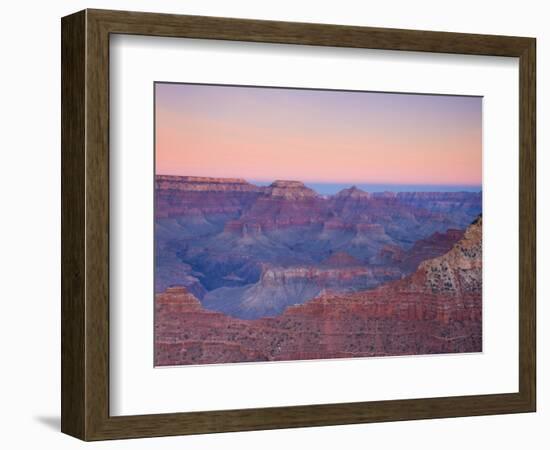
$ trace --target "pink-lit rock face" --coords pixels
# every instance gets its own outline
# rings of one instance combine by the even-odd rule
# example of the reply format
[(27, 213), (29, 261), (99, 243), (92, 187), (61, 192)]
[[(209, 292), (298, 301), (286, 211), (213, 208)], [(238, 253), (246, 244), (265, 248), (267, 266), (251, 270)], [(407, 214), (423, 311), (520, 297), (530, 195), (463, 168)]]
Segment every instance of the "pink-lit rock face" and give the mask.
[[(174, 287), (156, 295), (155, 340), (155, 365), (168, 365), (207, 364), (249, 361), (268, 361), (446, 353), (463, 352), (478, 352), (482, 350), (481, 301), (482, 221), (479, 217), (466, 230), (462, 238), (442, 255), (422, 262), (414, 273), (398, 280), (385, 283), (375, 289), (341, 293), (326, 289), (305, 303), (288, 307), (278, 316), (247, 320), (230, 317), (222, 313), (206, 309), (186, 288)], [(335, 262), (344, 261), (343, 267), (320, 269), (297, 269), (286, 272), (266, 271), (262, 276), (264, 283), (280, 286), (292, 279), (307, 276), (331, 278), (351, 275), (354, 271), (346, 265), (351, 261), (346, 255), (335, 255)]]
[[(287, 306), (306, 302), (325, 289), (342, 293), (374, 288), (389, 281), (397, 280), (414, 272), (422, 261), (444, 254), (459, 240), (465, 228), (481, 211), (481, 192), (398, 193), (392, 192), (370, 193), (353, 186), (332, 195), (320, 195), (300, 181), (278, 180), (266, 186), (259, 186), (238, 178), (188, 177), (158, 175), (156, 179), (155, 200), (155, 293), (161, 293), (173, 285), (184, 286), (207, 307), (240, 318), (253, 319), (281, 314)], [(293, 273), (306, 274), (298, 277), (278, 277), (283, 281), (277, 288), (262, 282), (265, 273)], [(338, 271), (338, 276), (332, 276), (329, 270)]]
[(275, 198), (281, 198), (287, 200), (304, 200), (319, 197), (312, 189), (306, 187), (302, 182), (298, 181), (276, 180), (269, 186), (265, 190), (266, 195)]

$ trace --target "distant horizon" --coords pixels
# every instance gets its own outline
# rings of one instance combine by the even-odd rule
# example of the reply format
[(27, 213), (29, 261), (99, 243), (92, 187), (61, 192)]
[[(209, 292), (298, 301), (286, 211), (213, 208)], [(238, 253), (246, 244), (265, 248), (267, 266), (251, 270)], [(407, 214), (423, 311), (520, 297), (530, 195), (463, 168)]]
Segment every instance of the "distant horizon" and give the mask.
[(156, 176), (191, 177), (205, 178), (228, 179), (243, 179), (248, 183), (257, 186), (268, 186), (277, 181), (295, 181), (300, 182), (320, 195), (333, 195), (345, 189), (355, 187), (365, 192), (371, 193), (388, 192), (469, 192), (475, 193), (482, 192), (482, 185), (474, 185), (460, 184), (456, 185), (438, 184), (411, 184), (355, 182), (345, 183), (334, 183), (310, 182), (297, 179), (284, 179), (260, 180), (248, 179), (244, 177), (216, 177), (205, 175), (189, 175), (177, 174), (157, 173)]
[(304, 185), (312, 189), (320, 195), (333, 195), (347, 188), (355, 187), (365, 192), (371, 193), (388, 192), (394, 192), (396, 193), (403, 192), (482, 192), (481, 186), (455, 185), (439, 185), (435, 184), (431, 185), (402, 184), (358, 183), (349, 184), (331, 183), (309, 183), (305, 182)]
[(305, 183), (342, 184), (360, 184), (387, 185), (480, 186), (482, 182), (482, 98), (467, 96), (447, 96), (356, 91), (167, 83), (155, 83), (155, 163), (158, 171), (169, 173), (187, 172), (195, 174), (208, 173), (215, 177), (242, 177), (246, 179), (302, 179)]

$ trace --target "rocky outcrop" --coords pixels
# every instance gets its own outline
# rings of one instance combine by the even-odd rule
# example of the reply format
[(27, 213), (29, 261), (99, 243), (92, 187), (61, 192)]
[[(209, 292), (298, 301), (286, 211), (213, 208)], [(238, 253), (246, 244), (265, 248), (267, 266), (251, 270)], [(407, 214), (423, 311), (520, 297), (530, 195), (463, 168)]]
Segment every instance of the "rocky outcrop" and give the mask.
[[(379, 284), (413, 272), (422, 260), (444, 254), (452, 244), (454, 229), (464, 229), (481, 210), (481, 195), (477, 193), (367, 193), (353, 186), (332, 196), (320, 196), (299, 181), (278, 180), (267, 186), (257, 186), (239, 178), (183, 177), (158, 175), (156, 179), (155, 202), (155, 292), (160, 293), (170, 286), (183, 285), (200, 299), (221, 288), (231, 288), (231, 295), (245, 295), (249, 289), (258, 284), (266, 266), (284, 269), (299, 267), (315, 269), (362, 267), (365, 271), (372, 266), (381, 266), (391, 277), (373, 277), (367, 286), (374, 288)], [(305, 287), (301, 299), (318, 292)], [(352, 262), (346, 262), (330, 255), (348, 255)]]
[(198, 217), (207, 222), (209, 216), (219, 216), (224, 220), (238, 216), (255, 201), (257, 197), (264, 193), (262, 188), (249, 183), (242, 179), (227, 178), (193, 177), (157, 175), (155, 181), (155, 218), (162, 218), (184, 216), (192, 219)]
[(388, 281), (398, 279), (402, 273), (398, 270), (390, 267), (370, 267), (358, 265), (354, 267), (286, 267), (269, 267), (265, 268), (258, 282), (253, 284), (241, 287), (223, 287), (209, 292), (202, 298), (202, 303), (205, 308), (222, 312), (233, 317), (248, 319), (279, 315), (289, 306), (303, 303), (315, 297), (323, 291), (328, 289), (334, 292), (345, 292), (372, 288)]
[(230, 212), (237, 213), (245, 211), (260, 197), (265, 200), (274, 199), (290, 201), (299, 201), (317, 198), (319, 196), (311, 189), (306, 187), (302, 182), (294, 181), (277, 180), (268, 186), (257, 186), (239, 178), (224, 178), (181, 176), (157, 175), (155, 181), (156, 207), (156, 217), (163, 217), (201, 213), (208, 214), (219, 212), (225, 213)]
[(192, 192), (253, 192), (260, 193), (264, 190), (262, 188), (249, 183), (246, 180), (238, 178), (223, 178), (205, 177), (183, 176), (157, 175), (155, 179), (155, 187), (157, 191), (164, 191), (168, 190)]
[(265, 192), (268, 196), (285, 199), (286, 200), (301, 200), (319, 197), (312, 189), (306, 187), (302, 182), (298, 181), (276, 180), (269, 186), (265, 188)]
[(448, 252), (441, 256), (421, 263), (419, 269), (426, 277), (425, 288), (434, 294), (448, 294), (456, 296), (462, 296), (472, 293), (480, 293), (482, 286), (482, 218), (478, 217), (466, 231), (463, 238)]
[(201, 306), (199, 301), (195, 298), (183, 287), (169, 288), (165, 293), (156, 295), (155, 306), (155, 366), (168, 365), (206, 364), (241, 361), (260, 361), (265, 359), (264, 355), (246, 340), (246, 330), (250, 327), (246, 322), (230, 318), (220, 313), (205, 310)]
[(335, 198), (342, 199), (365, 200), (373, 198), (371, 194), (360, 189), (355, 186), (351, 186), (350, 188), (346, 188), (335, 194)]
[(424, 261), (446, 253), (452, 248), (454, 244), (460, 240), (464, 234), (464, 230), (450, 229), (443, 233), (437, 232), (425, 239), (418, 240), (408, 251), (399, 256), (399, 261), (395, 261), (403, 273), (409, 274), (416, 270), (420, 264)]
[[(424, 262), (414, 274), (400, 280), (391, 282), (372, 290), (344, 293), (324, 289), (313, 299), (301, 305), (289, 306), (280, 316), (253, 320), (235, 319), (221, 313), (207, 310), (183, 288), (174, 288), (156, 296), (155, 349), (155, 361), (156, 365), (203, 364), (233, 362), (339, 358), (467, 352), (478, 352), (482, 350), (481, 291), (481, 217), (467, 229), (463, 238), (444, 255)], [(273, 282), (277, 276), (291, 276), (269, 272), (266, 281)]]
[[(171, 313), (198, 311), (202, 310), (200, 301), (187, 290), (187, 288), (180, 286), (176, 286), (167, 288), (164, 293), (158, 294), (155, 299), (157, 312), (162, 314), (165, 310), (169, 309)], [(159, 321), (158, 325), (162, 326), (162, 321)]]

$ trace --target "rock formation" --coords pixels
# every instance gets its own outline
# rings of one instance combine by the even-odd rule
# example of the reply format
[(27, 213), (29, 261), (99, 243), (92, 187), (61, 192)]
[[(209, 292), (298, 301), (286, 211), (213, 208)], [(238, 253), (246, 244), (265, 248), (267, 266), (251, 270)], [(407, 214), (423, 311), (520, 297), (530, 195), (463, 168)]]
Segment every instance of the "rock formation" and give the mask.
[(372, 267), (358, 265), (354, 267), (265, 267), (258, 282), (242, 287), (225, 287), (208, 292), (202, 299), (202, 304), (206, 308), (222, 312), (231, 316), (248, 319), (279, 315), (290, 305), (300, 304), (318, 295), (326, 289), (336, 292), (347, 292), (368, 289), (397, 278), (402, 274), (398, 269), (390, 267)]
[(271, 185), (264, 189), (265, 193), (269, 196), (282, 198), (286, 200), (301, 200), (319, 197), (312, 189), (306, 187), (302, 182), (298, 181), (276, 180)]
[[(481, 194), (472, 192), (370, 193), (351, 187), (331, 196), (320, 196), (299, 181), (278, 180), (267, 186), (259, 186), (237, 178), (187, 177), (159, 175), (156, 179), (155, 202), (155, 292), (160, 293), (174, 285), (184, 286), (208, 307), (242, 318), (257, 318), (281, 313), (287, 305), (306, 302), (325, 289), (340, 293), (363, 289), (369, 289), (413, 273), (422, 261), (446, 253), (461, 236), (464, 229), (481, 211)], [(265, 285), (265, 273), (289, 274), (300, 273), (308, 276), (277, 276), (279, 286)], [(251, 298), (252, 294), (264, 299), (271, 298), (269, 307), (244, 307), (261, 303)]]
[[(203, 364), (232, 362), (340, 358), (395, 355), (409, 355), (482, 351), (481, 302), (482, 221), (479, 217), (467, 229), (463, 237), (444, 255), (424, 261), (414, 273), (404, 278), (387, 283), (375, 289), (340, 294), (325, 288), (313, 299), (301, 305), (290, 306), (279, 316), (248, 320), (237, 319), (206, 309), (184, 287), (171, 288), (156, 296), (155, 344), (155, 365)], [(277, 274), (269, 273), (267, 281), (272, 281)]]

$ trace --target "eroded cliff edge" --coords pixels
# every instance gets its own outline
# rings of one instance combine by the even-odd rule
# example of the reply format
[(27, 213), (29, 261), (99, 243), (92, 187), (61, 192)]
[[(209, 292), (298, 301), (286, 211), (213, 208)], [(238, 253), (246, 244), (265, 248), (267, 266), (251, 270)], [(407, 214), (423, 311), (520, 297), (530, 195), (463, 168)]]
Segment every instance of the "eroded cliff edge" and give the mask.
[(253, 320), (236, 319), (222, 313), (208, 310), (185, 287), (172, 287), (156, 296), (155, 339), (155, 365), (205, 364), (248, 361), (266, 361), (400, 355), (410, 355), (482, 351), (482, 220), (479, 216), (466, 230), (463, 237), (444, 255), (424, 261), (413, 274), (371, 290), (342, 294), (325, 290), (305, 304), (288, 307), (280, 316)]

